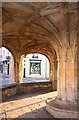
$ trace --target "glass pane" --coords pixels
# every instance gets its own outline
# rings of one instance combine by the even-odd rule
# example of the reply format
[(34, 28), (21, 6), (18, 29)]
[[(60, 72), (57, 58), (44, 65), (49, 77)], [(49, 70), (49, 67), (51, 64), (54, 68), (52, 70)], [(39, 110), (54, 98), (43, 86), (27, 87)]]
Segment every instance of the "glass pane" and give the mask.
[(40, 63), (30, 63), (31, 65), (31, 74), (40, 74)]

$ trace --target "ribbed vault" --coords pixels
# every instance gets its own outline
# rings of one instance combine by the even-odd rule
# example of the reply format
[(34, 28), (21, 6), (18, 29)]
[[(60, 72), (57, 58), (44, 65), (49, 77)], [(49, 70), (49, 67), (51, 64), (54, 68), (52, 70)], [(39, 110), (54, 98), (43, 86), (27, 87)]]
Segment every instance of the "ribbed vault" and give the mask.
[(12, 3), (8, 3), (4, 2), (2, 5), (2, 13), (3, 22), (2, 20), (3, 40), (3, 45), (7, 46), (7, 42), (16, 52), (21, 50), (25, 46), (32, 43), (33, 42), (38, 41), (36, 42), (51, 44), (52, 46), (57, 52), (62, 49), (67, 48), (70, 44), (72, 47), (73, 43), (75, 46), (75, 40), (73, 40), (74, 42), (72, 43), (72, 38), (75, 34), (76, 35), (77, 20), (76, 16), (77, 12), (77, 5), (76, 3), (72, 4), (74, 3), (15, 3), (17, 2)]

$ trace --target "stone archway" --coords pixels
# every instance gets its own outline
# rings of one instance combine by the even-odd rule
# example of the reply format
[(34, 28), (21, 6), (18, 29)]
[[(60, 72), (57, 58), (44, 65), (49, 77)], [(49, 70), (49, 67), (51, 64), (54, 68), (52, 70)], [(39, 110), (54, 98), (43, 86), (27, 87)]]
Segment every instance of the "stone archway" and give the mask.
[[(57, 57), (58, 64), (57, 81), (58, 81), (57, 85), (57, 89), (58, 93), (57, 98), (55, 101), (59, 104), (59, 103), (63, 106), (63, 110), (65, 103), (68, 107), (70, 103), (72, 109), (72, 103), (75, 107), (77, 104), (77, 88), (78, 74), (76, 74), (77, 68), (75, 68), (76, 63), (77, 61), (75, 57), (76, 55), (76, 50), (78, 46), (77, 39), (77, 3), (50, 3), (25, 3), (22, 4), (18, 3), (3, 3), (3, 32), (3, 44), (6, 43), (6, 46), (8, 42), (8, 46), (12, 46), (12, 51), (14, 51), (15, 55), (15, 78), (17, 83), (19, 83), (21, 78), (20, 70), (21, 64), (22, 55), (26, 53), (24, 52), (25, 50), (28, 55), (29, 51), (34, 52), (34, 50), (40, 52), (41, 52), (47, 56), (51, 62), (51, 67), (52, 65), (51, 71), (53, 71), (53, 67), (52, 63), (53, 57), (53, 49), (55, 50)], [(53, 115), (54, 115), (54, 111), (49, 109), (51, 109), (50, 103), (48, 103), (49, 108), (48, 111)], [(67, 111), (64, 113), (65, 117), (72, 117), (71, 113), (69, 112), (68, 116), (67, 114), (66, 116)], [(73, 111), (73, 117), (77, 117), (76, 114), (77, 114), (77, 110), (76, 109), (74, 113)], [(60, 117), (64, 117), (62, 111), (60, 116)], [(53, 74), (51, 74), (51, 79), (53, 78)], [(55, 117), (57, 117), (57, 114), (55, 114)], [(41, 48), (42, 45), (43, 51)], [(41, 47), (40, 48), (40, 49), (37, 48)], [(70, 111), (72, 111), (71, 108)], [(61, 112), (61, 107), (60, 110)]]
[[(49, 47), (48, 47), (44, 44), (45, 45), (41, 44), (34, 45), (33, 43), (33, 45), (29, 47), (25, 47), (24, 49), (24, 46), (21, 52), (22, 56), (23, 59), (23, 55), (24, 56), (28, 54), (35, 53), (39, 53), (44, 55), (48, 58), (50, 65), (50, 76), (49, 74), (50, 77), (49, 78), (52, 82), (53, 87), (52, 85), (53, 89), (53, 90), (57, 90), (57, 76), (56, 65), (55, 67), (56, 63), (55, 63), (57, 60), (56, 53), (54, 49), (52, 49), (52, 52)], [(22, 81), (22, 75), (21, 77), (22, 73), (21, 75), (22, 71), (21, 71), (20, 72), (20, 78)], [(22, 70), (21, 66), (22, 67), (22, 63), (20, 61), (21, 64), (20, 63), (21, 68), (20, 66), (20, 71), (21, 69)], [(22, 62), (22, 59), (21, 60)]]

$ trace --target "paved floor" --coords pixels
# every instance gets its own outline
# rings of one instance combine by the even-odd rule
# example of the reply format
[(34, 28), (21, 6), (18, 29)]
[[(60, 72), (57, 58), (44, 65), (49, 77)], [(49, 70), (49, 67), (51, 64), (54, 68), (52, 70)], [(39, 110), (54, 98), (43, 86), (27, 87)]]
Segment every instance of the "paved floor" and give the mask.
[(0, 104), (0, 117), (3, 118), (16, 118), (14, 119), (19, 118), (53, 118), (46, 110), (45, 108), (46, 104), (45, 102), (47, 98), (52, 98), (56, 96), (57, 94), (57, 92), (51, 92), (49, 93), (43, 93), (39, 94), (41, 93), (32, 94), (17, 96), (10, 98), (7, 102), (1, 103)]

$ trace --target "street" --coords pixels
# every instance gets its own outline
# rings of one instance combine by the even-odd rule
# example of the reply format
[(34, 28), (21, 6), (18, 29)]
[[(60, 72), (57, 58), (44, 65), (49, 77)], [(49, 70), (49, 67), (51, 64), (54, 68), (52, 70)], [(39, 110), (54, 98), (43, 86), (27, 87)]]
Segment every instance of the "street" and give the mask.
[(9, 76), (5, 74), (4, 76), (1, 72), (0, 74), (0, 88), (5, 87), (7, 85), (9, 85), (9, 80), (10, 82), (9, 77)]
[[(0, 73), (0, 88), (2, 88), (11, 84), (10, 81), (9, 75), (4, 74)], [(27, 83), (40, 82), (46, 82), (50, 80), (47, 78), (38, 78), (26, 77), (27, 78), (23, 78), (23, 83)]]

